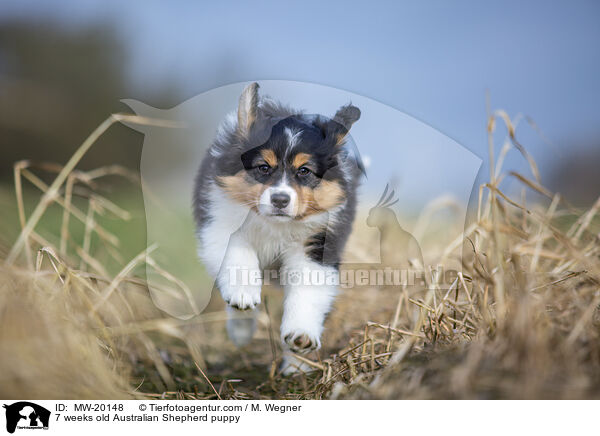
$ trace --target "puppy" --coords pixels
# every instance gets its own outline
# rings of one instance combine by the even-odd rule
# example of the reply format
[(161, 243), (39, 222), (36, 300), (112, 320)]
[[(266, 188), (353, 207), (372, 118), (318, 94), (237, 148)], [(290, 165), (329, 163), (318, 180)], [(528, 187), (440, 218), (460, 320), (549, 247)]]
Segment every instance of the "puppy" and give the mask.
[[(302, 368), (291, 352), (307, 353), (320, 347), (324, 321), (338, 291), (340, 259), (355, 216), (356, 192), (362, 169), (358, 156), (347, 149), (345, 140), (350, 128), (360, 117), (360, 110), (352, 105), (342, 106), (332, 119), (319, 115), (308, 115), (265, 97), (259, 97), (257, 82), (245, 88), (240, 98), (237, 113), (230, 114), (222, 124), (199, 169), (194, 186), (194, 207), (200, 256), (228, 305), (230, 311), (254, 309), (261, 301), (261, 289), (265, 269), (274, 268), (284, 288), (284, 310), (281, 325), (281, 336), (284, 352), (283, 372), (289, 373)], [(252, 323), (233, 318), (227, 327), (231, 338), (238, 345), (250, 341), (253, 331)]]

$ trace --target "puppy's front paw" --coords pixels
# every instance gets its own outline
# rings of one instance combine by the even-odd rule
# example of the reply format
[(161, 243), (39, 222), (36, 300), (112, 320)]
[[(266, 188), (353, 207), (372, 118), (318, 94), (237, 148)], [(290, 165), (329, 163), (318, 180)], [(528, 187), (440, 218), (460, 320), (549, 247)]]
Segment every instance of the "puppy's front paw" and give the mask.
[(311, 351), (319, 349), (321, 345), (319, 336), (302, 330), (296, 330), (294, 331), (286, 332), (282, 335), (284, 342), (288, 345), (289, 349), (297, 353), (305, 354)]
[(241, 286), (239, 287), (232, 287), (221, 291), (223, 298), (230, 306), (240, 310), (254, 309), (261, 301), (260, 293), (262, 289), (258, 286)]

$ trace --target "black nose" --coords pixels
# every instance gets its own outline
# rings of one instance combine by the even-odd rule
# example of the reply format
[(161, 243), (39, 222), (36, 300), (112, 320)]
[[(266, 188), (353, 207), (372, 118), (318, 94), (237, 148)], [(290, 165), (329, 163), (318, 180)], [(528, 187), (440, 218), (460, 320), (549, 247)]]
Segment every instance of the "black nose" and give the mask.
[(290, 196), (286, 193), (279, 192), (271, 195), (271, 202), (276, 208), (281, 209), (285, 208), (289, 203), (290, 201)]

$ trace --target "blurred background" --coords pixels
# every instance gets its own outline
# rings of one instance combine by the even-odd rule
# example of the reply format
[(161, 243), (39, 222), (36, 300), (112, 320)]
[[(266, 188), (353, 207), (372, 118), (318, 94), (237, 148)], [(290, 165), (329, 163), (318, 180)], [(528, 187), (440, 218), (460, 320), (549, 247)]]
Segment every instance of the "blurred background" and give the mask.
[[(284, 5), (277, 2), (179, 2), (175, 5), (156, 1), (72, 1), (38, 2), (23, 0), (0, 3), (0, 181), (11, 181), (13, 163), (21, 158), (64, 163), (86, 136), (113, 111), (130, 111), (119, 99), (131, 98), (159, 108), (170, 108), (204, 91), (235, 82), (265, 79), (297, 80), (332, 86), (374, 99), (424, 121), (485, 160), (479, 178), (487, 176), (486, 93), (490, 98), (492, 108), (502, 108), (512, 116), (524, 114), (516, 134), (539, 164), (543, 183), (554, 190), (558, 187), (574, 202), (585, 205), (597, 198), (600, 181), (600, 112), (596, 106), (600, 92), (600, 26), (600, 4), (593, 1), (559, 2), (505, 2), (485, 5), (474, 2), (429, 2), (425, 5), (382, 1), (373, 5), (307, 1)], [(139, 166), (143, 135), (120, 125), (113, 127), (85, 157), (80, 168), (91, 168), (116, 162), (135, 169)], [(524, 160), (515, 153), (509, 155), (505, 166), (526, 171)]]

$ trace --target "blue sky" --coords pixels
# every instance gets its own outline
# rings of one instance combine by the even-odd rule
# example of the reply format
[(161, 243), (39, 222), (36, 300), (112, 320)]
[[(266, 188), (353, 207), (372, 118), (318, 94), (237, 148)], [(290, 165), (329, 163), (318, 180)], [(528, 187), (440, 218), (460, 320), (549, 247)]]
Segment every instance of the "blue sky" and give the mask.
[[(409, 114), (431, 125), (485, 159), (487, 152), (485, 129), (485, 92), (489, 90), (493, 108), (504, 108), (510, 114), (523, 113), (533, 118), (554, 145), (547, 145), (525, 126), (517, 132), (523, 143), (541, 163), (568, 153), (573, 144), (600, 137), (600, 112), (597, 105), (600, 92), (600, 3), (591, 1), (553, 2), (361, 2), (177, 2), (135, 1), (38, 2), (20, 0), (1, 3), (0, 14), (4, 19), (53, 20), (68, 26), (85, 26), (95, 22), (108, 22), (121, 37), (128, 53), (127, 69), (131, 80), (129, 97), (152, 104), (152, 90), (161, 87), (178, 89), (181, 101), (213, 88), (235, 82), (260, 79), (283, 79), (312, 82), (341, 88), (379, 101)], [(520, 159), (515, 156), (507, 165), (520, 166)]]

